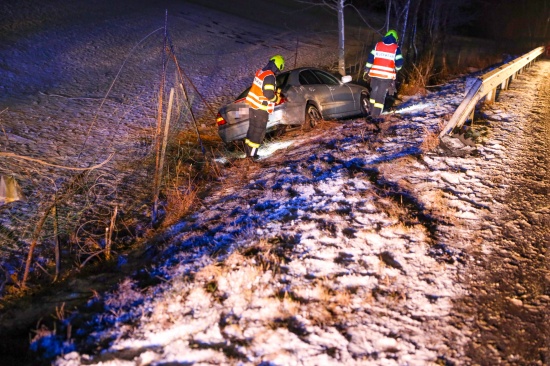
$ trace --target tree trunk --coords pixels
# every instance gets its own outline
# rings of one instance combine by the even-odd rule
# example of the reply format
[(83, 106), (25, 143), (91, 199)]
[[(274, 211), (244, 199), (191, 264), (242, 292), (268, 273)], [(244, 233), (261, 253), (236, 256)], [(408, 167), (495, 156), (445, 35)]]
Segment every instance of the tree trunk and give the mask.
[(402, 34), (400, 38), (401, 38), (401, 44), (404, 45), (405, 43), (406, 37), (407, 23), (409, 15), (410, 4), (410, 0), (408, 0), (406, 5), (404, 17)]
[(388, 4), (387, 2), (386, 15), (386, 28), (385, 32), (387, 33), (389, 31), (390, 27), (391, 10), (392, 4), (392, 0), (389, 0)]
[(346, 73), (345, 68), (345, 43), (344, 20), (344, 0), (338, 0), (337, 8), (338, 12), (338, 23), (339, 35), (338, 66), (338, 70), (343, 77)]

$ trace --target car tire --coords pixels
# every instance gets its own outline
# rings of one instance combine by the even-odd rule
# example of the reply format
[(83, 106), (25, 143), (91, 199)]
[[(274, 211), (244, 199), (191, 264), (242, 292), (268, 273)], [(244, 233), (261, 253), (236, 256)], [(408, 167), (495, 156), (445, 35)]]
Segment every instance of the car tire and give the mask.
[(360, 101), (360, 107), (362, 116), (366, 117), (367, 116), (368, 116), (370, 112), (369, 109), (369, 96), (365, 94), (361, 94)]
[(314, 128), (322, 119), (322, 117), (318, 109), (314, 105), (310, 104), (309, 103), (306, 107), (305, 120), (304, 124), (301, 129), (308, 131)]

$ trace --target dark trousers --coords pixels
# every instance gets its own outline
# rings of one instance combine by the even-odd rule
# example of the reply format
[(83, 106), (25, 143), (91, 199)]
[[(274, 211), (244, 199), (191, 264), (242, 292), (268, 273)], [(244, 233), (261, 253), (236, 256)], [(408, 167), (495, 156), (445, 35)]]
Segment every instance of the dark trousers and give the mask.
[(266, 128), (269, 116), (269, 112), (259, 109), (249, 108), (249, 126), (245, 142), (247, 149), (247, 155), (251, 156), (255, 156), (259, 147), (263, 140), (265, 136), (266, 132)]
[(263, 140), (265, 136), (267, 123), (269, 116), (268, 112), (263, 110), (257, 109), (249, 108), (249, 126), (246, 138), (253, 143), (259, 145)]
[(383, 110), (386, 96), (389, 87), (393, 81), (392, 79), (385, 79), (373, 77), (370, 84), (371, 88), (370, 101), (370, 115), (373, 117), (379, 117)]

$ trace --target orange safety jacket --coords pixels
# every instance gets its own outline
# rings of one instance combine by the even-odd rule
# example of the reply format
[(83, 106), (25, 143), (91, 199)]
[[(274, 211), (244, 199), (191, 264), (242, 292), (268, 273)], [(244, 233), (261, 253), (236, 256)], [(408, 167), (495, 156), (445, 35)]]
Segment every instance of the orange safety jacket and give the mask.
[(374, 77), (386, 79), (396, 79), (395, 64), (396, 54), (398, 47), (397, 43), (387, 44), (383, 42), (378, 42), (372, 52), (374, 55), (374, 61), (369, 73), (369, 77)]
[(255, 77), (249, 92), (246, 98), (246, 102), (254, 109), (261, 109), (271, 113), (274, 111), (275, 103), (264, 96), (264, 89), (274, 90), (276, 85), (268, 84), (264, 84), (265, 78), (269, 76), (275, 76), (273, 72), (269, 70), (264, 71), (260, 69), (256, 72)]

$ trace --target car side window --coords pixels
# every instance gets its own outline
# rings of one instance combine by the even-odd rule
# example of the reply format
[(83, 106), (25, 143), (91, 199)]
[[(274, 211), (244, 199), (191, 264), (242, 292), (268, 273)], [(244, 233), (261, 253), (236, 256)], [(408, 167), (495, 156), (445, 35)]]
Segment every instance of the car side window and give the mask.
[(314, 71), (315, 75), (321, 80), (323, 84), (332, 85), (338, 85), (340, 84), (337, 78), (327, 73), (321, 71), (315, 70)]
[(277, 75), (276, 80), (277, 87), (279, 87), (281, 88), (285, 86), (287, 82), (289, 75), (289, 73), (288, 72), (281, 74)]
[(309, 70), (304, 70), (300, 72), (299, 77), (299, 81), (301, 85), (308, 85), (321, 84), (320, 80)]

